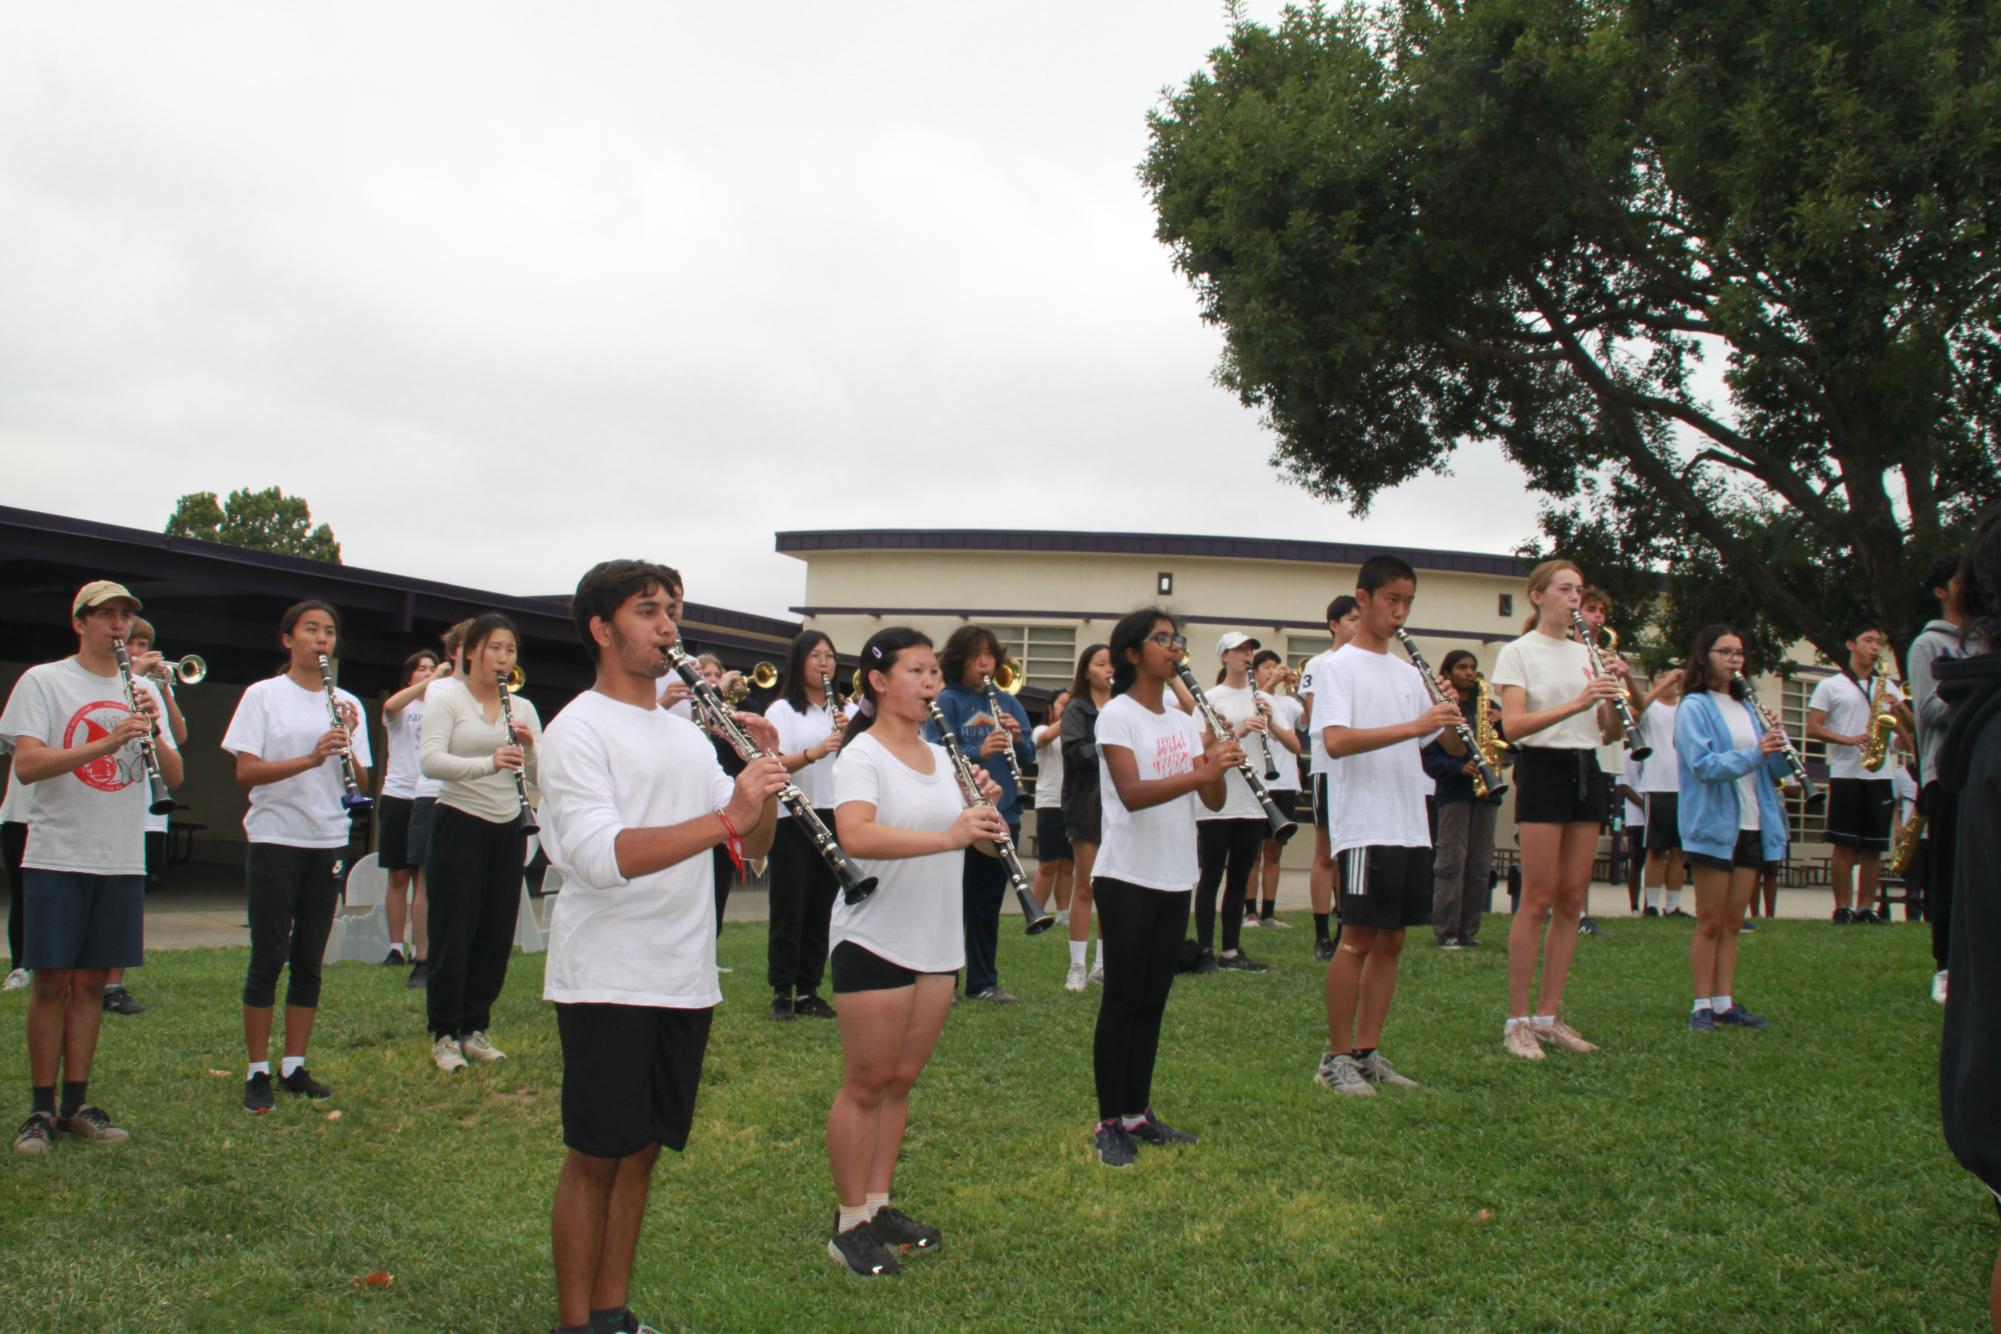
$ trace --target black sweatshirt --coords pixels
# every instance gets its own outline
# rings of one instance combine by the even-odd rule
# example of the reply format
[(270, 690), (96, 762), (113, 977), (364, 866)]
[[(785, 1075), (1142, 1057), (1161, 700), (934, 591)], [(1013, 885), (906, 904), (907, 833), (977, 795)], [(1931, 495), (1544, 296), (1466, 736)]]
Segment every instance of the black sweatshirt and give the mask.
[(1939, 780), (1947, 798), (1959, 801), (1958, 840), (1948, 966), (1949, 984), (1940, 1063), (1941, 1112), (1945, 1137), (1958, 1160), (1992, 1190), (2001, 1193), (2001, 652), (1937, 663), (1939, 693), (1951, 712), (1938, 760)]

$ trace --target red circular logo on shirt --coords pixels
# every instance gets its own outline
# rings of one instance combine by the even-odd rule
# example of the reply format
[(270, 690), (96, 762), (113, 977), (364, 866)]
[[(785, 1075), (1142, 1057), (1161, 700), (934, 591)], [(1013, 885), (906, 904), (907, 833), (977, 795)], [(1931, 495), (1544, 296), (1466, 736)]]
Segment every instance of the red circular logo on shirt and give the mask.
[[(69, 721), (63, 736), (63, 749), (100, 742), (107, 736), (131, 713), (122, 701), (100, 700), (82, 705)], [(118, 792), (135, 782), (143, 771), (143, 761), (136, 756), (136, 746), (127, 746), (111, 754), (99, 757), (73, 771), (78, 779), (91, 787), (104, 792)]]

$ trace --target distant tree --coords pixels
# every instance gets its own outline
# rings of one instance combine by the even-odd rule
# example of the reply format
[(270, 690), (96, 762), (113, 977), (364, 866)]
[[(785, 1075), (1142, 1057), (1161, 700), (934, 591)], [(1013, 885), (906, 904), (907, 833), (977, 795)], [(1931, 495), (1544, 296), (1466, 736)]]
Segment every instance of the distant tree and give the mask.
[(213, 541), (250, 549), (302, 556), (335, 564), (341, 563), (340, 546), (328, 524), (313, 525), (309, 503), (302, 497), (288, 497), (276, 486), (259, 491), (235, 490), (221, 503), (213, 491), (183, 494), (165, 527), (166, 534)]

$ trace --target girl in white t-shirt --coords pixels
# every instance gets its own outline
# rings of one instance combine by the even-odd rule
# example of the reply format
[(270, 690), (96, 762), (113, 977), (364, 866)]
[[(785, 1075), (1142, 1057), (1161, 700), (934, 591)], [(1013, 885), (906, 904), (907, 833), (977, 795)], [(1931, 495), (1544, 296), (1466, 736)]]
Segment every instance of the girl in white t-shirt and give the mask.
[(426, 693), (432, 681), (449, 677), (452, 669), (429, 650), (419, 650), (405, 659), (399, 676), (404, 685), (382, 703), (382, 718), (388, 755), (378, 803), (377, 859), (389, 877), (384, 903), (391, 949), (385, 965), (404, 962), (406, 923), (414, 942), (414, 968), (423, 969), (427, 962), (428, 907), (424, 867), (439, 783), (422, 775), (419, 754)]
[[(817, 993), (827, 960), (829, 915), (837, 895), (838, 880), (798, 819), (782, 808), (770, 860), (767, 979), (773, 993), (771, 1015), (773, 1019), (834, 1018), (834, 1010)], [(822, 821), (831, 828), (834, 756), (841, 746), (844, 724), (831, 683), (839, 665), (830, 638), (817, 631), (804, 631), (792, 641), (781, 683), (781, 695), (764, 712), (780, 739), (778, 756)]]
[(1058, 923), (1067, 923), (1074, 855), (1064, 833), (1062, 799), (1064, 776), (1061, 749), (1061, 718), (1071, 696), (1068, 689), (1059, 691), (1052, 699), (1043, 723), (1032, 731), (1036, 757), (1036, 775), (1034, 792), (1035, 846), (1038, 867), (1032, 893), (1045, 909), (1054, 901)]
[[(1503, 1036), (1507, 1051), (1527, 1059), (1542, 1059), (1544, 1042), (1578, 1053), (1597, 1050), (1557, 1017), (1588, 892), (1599, 829), (1606, 815), (1606, 785), (1600, 780), (1596, 749), (1616, 726), (1609, 702), (1624, 690), (1625, 666), (1614, 656), (1607, 656), (1608, 674), (1591, 674), (1585, 646), (1568, 639), (1571, 614), (1581, 600), (1586, 581), (1576, 564), (1559, 559), (1543, 562), (1530, 572), (1526, 594), (1534, 609), (1526, 634), (1500, 649), (1492, 679), (1501, 704), (1504, 731), (1517, 755), (1514, 784), (1524, 890), (1509, 937), (1509, 1008)], [(1530, 993), (1539, 953), (1543, 964), (1539, 1003), (1530, 1011)]]
[(941, 691), (942, 678), (929, 638), (904, 626), (877, 631), (861, 652), (863, 699), (843, 743), (832, 782), (838, 841), (878, 888), (858, 905), (838, 900), (832, 910), (831, 972), (844, 1058), (843, 1082), (827, 1117), (828, 1156), (839, 1204), (828, 1253), (860, 1277), (886, 1276), (900, 1269), (890, 1250), (921, 1254), (939, 1249), (942, 1234), (889, 1206), (889, 1194), (907, 1123), (909, 1093), (929, 1058), (950, 1011), (957, 970), (965, 961), (960, 889), (967, 846), (1007, 835), (1007, 826), (991, 802), (1001, 789), (978, 767), (974, 779), (987, 802), (967, 807), (945, 749), (922, 739), (927, 704)]
[[(1304, 707), (1295, 695), (1275, 693), (1288, 678), (1286, 666), (1276, 651), (1262, 648), (1253, 658), (1253, 675), (1261, 702), (1269, 714), (1267, 747), (1279, 770), (1279, 778), (1266, 784), (1279, 807), (1290, 812), (1296, 807), (1300, 783), (1301, 744), (1298, 730)], [(1275, 916), (1283, 846), (1268, 836), (1262, 843), (1259, 873), (1252, 885), (1262, 890), (1262, 906), (1253, 914), (1252, 897), (1246, 897), (1244, 926), (1287, 929), (1291, 924)]]
[(1103, 1165), (1125, 1167), (1137, 1160), (1136, 1140), (1155, 1145), (1194, 1143), (1196, 1138), (1157, 1119), (1150, 1108), (1151, 1082), (1164, 1010), (1189, 916), (1192, 888), (1198, 876), (1195, 800), (1214, 812), (1226, 804), (1225, 776), (1243, 756), (1234, 739), (1210, 737), (1197, 719), (1169, 702), (1167, 686), (1187, 645), (1173, 617), (1153, 607), (1123, 617), (1112, 632), (1113, 697), (1098, 715), (1096, 736), (1101, 772), (1102, 832), (1093, 885), (1105, 947), (1104, 993), (1094, 1036), (1094, 1071), (1099, 1117), (1093, 1140)]

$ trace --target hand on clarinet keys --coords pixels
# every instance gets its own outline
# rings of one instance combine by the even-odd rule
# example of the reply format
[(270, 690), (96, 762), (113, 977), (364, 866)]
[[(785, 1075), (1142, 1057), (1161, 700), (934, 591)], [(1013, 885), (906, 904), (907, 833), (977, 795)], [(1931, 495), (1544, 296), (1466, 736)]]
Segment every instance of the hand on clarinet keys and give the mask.
[(143, 712), (128, 713), (105, 737), (111, 750), (115, 751), (131, 743), (142, 740), (153, 733), (153, 724), (149, 715)]
[(1244, 752), (1234, 739), (1216, 740), (1212, 738), (1204, 753), (1204, 765), (1212, 769), (1225, 769), (1232, 768), (1243, 762)]
[(1003, 753), (1011, 743), (1008, 734), (997, 726), (986, 737), (981, 744), (980, 757), (984, 759)]
[(1433, 704), (1418, 720), (1423, 734), (1446, 730), (1462, 723), (1463, 719), (1458, 705), (1447, 699)]
[(984, 800), (997, 806), (1002, 796), (1002, 789), (995, 779), (984, 769), (975, 769), (973, 775), (976, 788)]
[(525, 752), (518, 745), (506, 744), (496, 748), (492, 756), (497, 770), (518, 771), (522, 769), (525, 763)]
[(779, 741), (775, 727), (761, 715), (743, 712), (738, 712), (731, 715), (738, 727), (746, 733), (758, 748), (769, 753), (775, 753), (779, 748)]
[(739, 830), (746, 829), (756, 821), (765, 803), (778, 794), (789, 782), (789, 776), (782, 762), (774, 756), (768, 755), (762, 759), (751, 761), (735, 779), (733, 797), (725, 810)]
[(331, 729), (321, 735), (316, 744), (313, 753), (321, 759), (329, 758), (343, 752), (347, 747), (347, 734), (341, 729)]
[(1787, 748), (1787, 738), (1782, 729), (1774, 728), (1764, 734), (1759, 743), (1759, 751), (1764, 754), (1772, 754), (1781, 752)]
[(512, 733), (517, 744), (524, 749), (531, 748), (535, 745), (535, 737), (533, 732), (526, 723), (517, 722), (512, 725)]
[(964, 848), (983, 841), (996, 841), (1006, 836), (1007, 826), (993, 806), (983, 802), (963, 809), (951, 828), (953, 846)]

